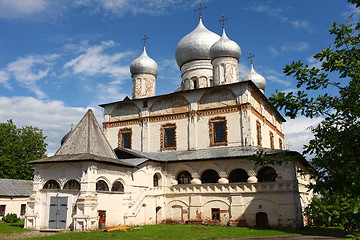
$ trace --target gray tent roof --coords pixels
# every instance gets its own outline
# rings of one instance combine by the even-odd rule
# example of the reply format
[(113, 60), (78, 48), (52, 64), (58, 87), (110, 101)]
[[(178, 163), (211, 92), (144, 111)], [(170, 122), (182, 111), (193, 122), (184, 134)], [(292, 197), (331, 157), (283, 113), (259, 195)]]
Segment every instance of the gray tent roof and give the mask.
[(75, 128), (68, 137), (63, 144), (56, 153), (55, 155), (60, 156), (58, 155), (78, 154), (87, 153), (108, 158), (112, 158), (116, 159), (116, 156), (111, 147), (109, 143), (103, 133), (91, 109), (88, 111)]
[(33, 186), (33, 182), (30, 180), (25, 180), (5, 179), (0, 179), (0, 196), (6, 196), (10, 197), (15, 196), (30, 196), (32, 192)]

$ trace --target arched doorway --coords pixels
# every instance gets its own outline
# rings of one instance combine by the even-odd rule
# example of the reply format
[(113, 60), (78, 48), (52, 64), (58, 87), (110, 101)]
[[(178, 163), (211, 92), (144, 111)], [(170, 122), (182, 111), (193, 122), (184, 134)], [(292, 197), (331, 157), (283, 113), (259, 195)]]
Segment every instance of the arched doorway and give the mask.
[(268, 228), (269, 226), (268, 221), (268, 217), (267, 213), (263, 212), (260, 212), (256, 213), (256, 227), (261, 228)]

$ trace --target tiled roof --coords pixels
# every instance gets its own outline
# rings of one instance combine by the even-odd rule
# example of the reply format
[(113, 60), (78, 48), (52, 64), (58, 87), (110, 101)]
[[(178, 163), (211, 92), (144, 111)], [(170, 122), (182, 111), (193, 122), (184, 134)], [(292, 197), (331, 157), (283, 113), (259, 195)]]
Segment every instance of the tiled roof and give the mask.
[(33, 188), (33, 182), (30, 180), (24, 180), (6, 179), (0, 179), (0, 196), (10, 196), (8, 197), (15, 196), (30, 196)]

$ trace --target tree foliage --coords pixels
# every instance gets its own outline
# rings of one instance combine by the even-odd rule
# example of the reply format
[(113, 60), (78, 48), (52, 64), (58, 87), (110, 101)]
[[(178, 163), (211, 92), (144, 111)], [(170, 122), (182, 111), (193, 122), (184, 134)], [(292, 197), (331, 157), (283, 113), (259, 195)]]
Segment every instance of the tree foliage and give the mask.
[[(341, 216), (334, 220), (340, 210), (335, 208), (347, 203), (353, 205), (347, 209), (355, 209), (359, 206), (360, 196), (360, 87), (360, 52), (359, 48), (360, 40), (359, 36), (360, 22), (351, 23), (352, 15), (345, 24), (335, 23), (329, 31), (334, 37), (333, 44), (313, 56), (319, 63), (319, 67), (311, 67), (299, 61), (285, 67), (283, 72), (288, 76), (293, 76), (297, 81), (297, 91), (287, 93), (277, 92), (269, 100), (278, 108), (284, 111), (286, 116), (294, 118), (298, 115), (303, 115), (310, 118), (320, 117), (324, 119), (317, 126), (310, 128), (315, 137), (304, 148), (304, 153), (312, 156), (310, 169), (316, 181), (316, 185), (311, 186), (324, 197), (320, 200), (316, 198), (308, 211), (312, 213), (312, 217), (331, 224), (339, 224), (343, 218), (342, 225), (351, 230), (359, 230), (359, 225), (355, 224), (358, 220), (358, 214), (351, 214), (351, 210), (348, 211), (349, 215), (345, 217)], [(349, 1), (359, 7), (359, 1)]]
[(21, 179), (31, 179), (33, 175), (33, 171), (32, 166), (27, 163), (29, 161), (45, 157), (46, 148), (45, 137), (40, 129), (30, 126), (18, 128), (14, 124), (12, 120), (9, 120), (5, 123), (0, 123), (0, 178)]

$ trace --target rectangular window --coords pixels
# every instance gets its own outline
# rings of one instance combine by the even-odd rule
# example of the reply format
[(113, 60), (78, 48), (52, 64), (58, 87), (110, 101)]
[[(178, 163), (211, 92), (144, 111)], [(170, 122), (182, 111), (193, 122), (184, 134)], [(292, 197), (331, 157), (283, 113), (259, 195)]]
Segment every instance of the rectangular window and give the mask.
[(25, 215), (26, 211), (26, 204), (21, 204), (20, 215)]
[(272, 132), (269, 133), (270, 141), (270, 148), (274, 148), (274, 136)]
[(227, 145), (227, 129), (226, 122), (225, 118), (216, 118), (210, 120), (210, 145), (212, 146), (223, 145)]
[(219, 221), (220, 221), (220, 209), (218, 208), (212, 208), (211, 210), (212, 216), (212, 220)]
[(259, 121), (257, 121), (256, 124), (256, 132), (257, 146), (260, 147), (262, 146), (261, 139), (262, 141), (261, 132), (261, 125)]
[(283, 149), (283, 144), (282, 139), (279, 139), (279, 149), (283, 150), (281, 149)]
[(174, 124), (165, 124), (167, 125), (162, 125), (162, 130), (161, 134), (162, 138), (162, 149), (176, 149), (176, 125)]
[(0, 205), (0, 216), (3, 216), (1, 217), (5, 216), (6, 205)]
[(131, 141), (132, 133), (131, 129), (127, 128), (123, 129), (120, 129), (119, 131), (119, 135), (118, 146), (121, 147), (127, 148), (131, 148)]

